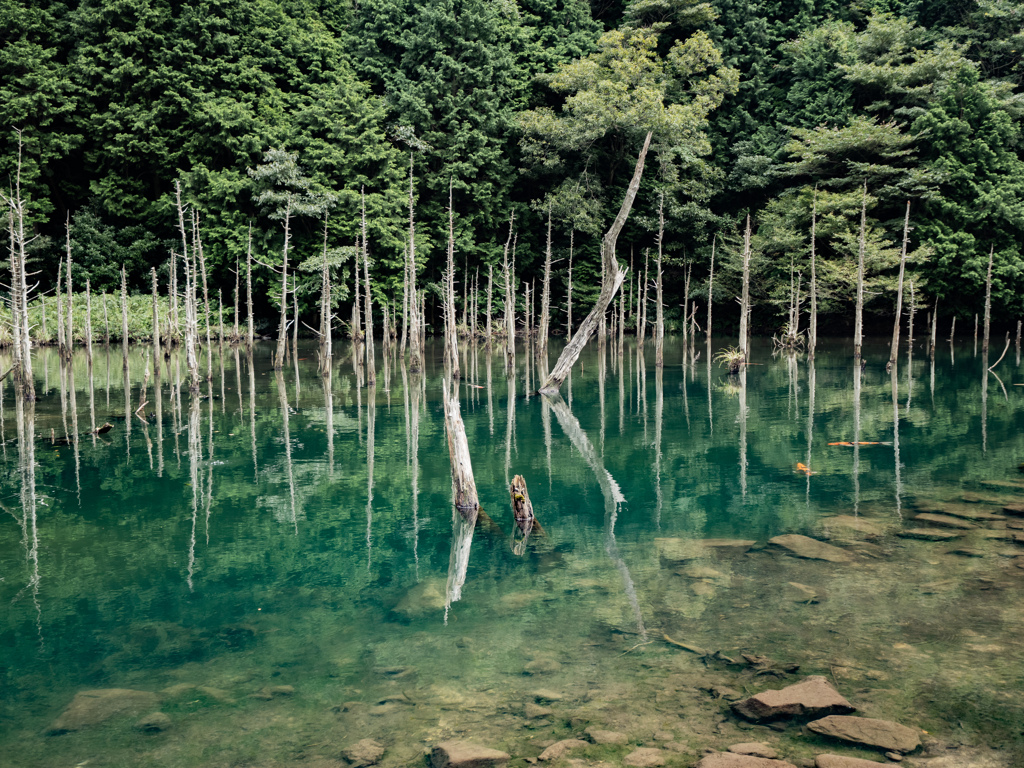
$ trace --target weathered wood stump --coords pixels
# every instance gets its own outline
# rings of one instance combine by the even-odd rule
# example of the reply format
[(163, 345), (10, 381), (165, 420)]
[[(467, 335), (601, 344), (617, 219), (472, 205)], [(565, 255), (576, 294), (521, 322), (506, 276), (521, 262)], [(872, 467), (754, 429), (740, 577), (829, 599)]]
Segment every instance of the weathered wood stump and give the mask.
[(521, 475), (516, 475), (510, 485), (510, 499), (515, 526), (512, 533), (512, 549), (513, 553), (520, 556), (525, 553), (527, 542), (532, 532), (539, 536), (544, 536), (543, 528), (534, 516), (533, 507), (529, 497), (525, 480)]

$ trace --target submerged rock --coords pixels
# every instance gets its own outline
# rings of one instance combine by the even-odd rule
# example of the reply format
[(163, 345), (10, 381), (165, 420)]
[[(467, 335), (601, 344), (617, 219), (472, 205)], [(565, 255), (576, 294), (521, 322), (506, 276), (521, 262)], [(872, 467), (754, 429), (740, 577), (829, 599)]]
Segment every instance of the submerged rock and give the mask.
[(385, 747), (374, 740), (369, 738), (364, 738), (342, 752), (342, 755), (349, 764), (355, 768), (362, 768), (376, 764), (382, 758), (385, 753)]
[(134, 715), (138, 716), (156, 710), (160, 703), (157, 695), (151, 692), (128, 689), (98, 689), (78, 692), (69, 705), (48, 730), (48, 734), (55, 735), (71, 732), (98, 725), (116, 716)]
[(537, 689), (531, 693), (534, 700), (541, 703), (561, 701), (564, 697), (561, 693), (548, 689)]
[(901, 753), (911, 753), (920, 746), (919, 731), (894, 722), (877, 719), (837, 715), (833, 715), (809, 723), (807, 727), (816, 733), (850, 743)]
[(715, 752), (704, 757), (696, 764), (695, 768), (797, 768), (791, 763), (784, 760), (779, 760), (747, 755), (743, 755), (730, 752)]
[(636, 768), (650, 768), (665, 765), (665, 755), (663, 750), (655, 748), (639, 748), (625, 756), (623, 760), (624, 764)]
[(452, 740), (440, 743), (434, 746), (431, 753), (431, 768), (488, 768), (505, 765), (510, 760), (510, 754), (492, 749), (467, 741)]
[(883, 526), (878, 522), (858, 516), (848, 515), (837, 515), (821, 519), (822, 527), (828, 535), (856, 533), (869, 537), (874, 537), (882, 535), (884, 531)]
[(835, 563), (845, 563), (850, 562), (854, 559), (850, 553), (842, 549), (809, 537), (798, 534), (787, 534), (774, 537), (768, 541), (769, 545), (786, 550), (790, 554), (799, 558), (825, 561)]
[(733, 711), (751, 722), (763, 722), (795, 717), (806, 718), (816, 718), (826, 715), (853, 713), (855, 709), (823, 676), (810, 676), (801, 682), (781, 689), (764, 691), (748, 698), (731, 704)]
[(532, 702), (527, 702), (524, 706), (524, 713), (526, 718), (533, 719), (552, 716), (554, 714), (551, 708), (541, 706)]
[(594, 744), (602, 745), (613, 744), (623, 744), (627, 743), (628, 739), (626, 735), (622, 733), (590, 727), (586, 729), (585, 734)]
[(947, 531), (931, 528), (913, 528), (899, 531), (896, 535), (902, 538), (930, 541), (947, 541), (959, 538), (962, 534), (952, 531)]
[(922, 513), (914, 516), (913, 520), (945, 528), (949, 528), (963, 530), (971, 530), (976, 528), (977, 526), (961, 518), (948, 515), (929, 513)]
[(149, 714), (143, 717), (135, 723), (135, 729), (148, 733), (159, 733), (167, 730), (172, 726), (172, 722), (169, 716), (162, 712), (157, 711)]
[(815, 768), (877, 768), (881, 763), (861, 758), (828, 754), (817, 755), (815, 762)]
[(794, 602), (807, 603), (815, 603), (820, 602), (821, 596), (815, 588), (796, 582), (787, 582), (784, 592), (787, 599)]
[(583, 747), (589, 746), (589, 743), (578, 739), (564, 739), (556, 742), (545, 749), (539, 756), (538, 760), (545, 761), (556, 760), (564, 755), (569, 751)]
[(411, 588), (393, 609), (392, 611), (397, 617), (406, 621), (434, 612), (443, 612), (445, 605), (445, 581), (438, 579), (428, 579)]
[(729, 746), (728, 751), (732, 753), (757, 757), (772, 759), (777, 758), (777, 752), (771, 747), (761, 742), (747, 742)]

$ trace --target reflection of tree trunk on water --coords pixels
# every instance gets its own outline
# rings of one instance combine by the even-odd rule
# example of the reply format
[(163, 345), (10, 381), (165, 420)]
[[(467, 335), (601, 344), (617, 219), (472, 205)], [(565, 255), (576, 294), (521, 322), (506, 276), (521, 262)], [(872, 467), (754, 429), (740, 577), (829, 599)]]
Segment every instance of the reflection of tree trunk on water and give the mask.
[(619, 434), (624, 435), (624, 417), (625, 395), (625, 368), (624, 357), (620, 357), (618, 363), (619, 406)]
[(125, 357), (123, 363), (123, 387), (125, 402), (125, 430), (126, 452), (126, 464), (130, 459), (130, 448), (132, 424), (132, 408), (131, 393), (130, 372), (128, 358)]
[(68, 366), (69, 392), (69, 406), (71, 414), (71, 438), (73, 449), (75, 468), (76, 491), (78, 496), (79, 505), (81, 504), (80, 459), (79, 432), (77, 405), (76, 387), (73, 368), (73, 359), (69, 357)]
[(367, 548), (367, 567), (369, 572), (372, 565), (372, 538), (374, 470), (376, 386), (373, 382), (367, 390), (367, 443), (366, 447), (367, 467), (367, 530), (366, 534)]
[[(157, 430), (157, 476), (162, 478), (164, 468), (163, 445), (163, 416), (161, 370), (160, 367), (156, 365), (154, 383), (155, 407)], [(91, 375), (90, 376), (90, 409), (92, 405)], [(94, 415), (92, 416), (93, 428), (95, 431)]]
[(618, 552), (614, 531), (619, 505), (625, 501), (618, 485), (604, 466), (586, 434), (564, 400), (557, 395), (545, 397), (554, 412), (563, 431), (593, 471), (600, 487), (605, 501), (605, 526), (606, 534), (605, 545), (606, 551), (620, 573), (623, 580), (625, 594), (633, 611), (637, 626), (638, 633), (646, 640), (646, 631), (635, 588), (629, 569)]
[(290, 437), (289, 408), (287, 397), (286, 386), (282, 370), (278, 367), (275, 371), (275, 375), (279, 398), (279, 403), (282, 416), (282, 434), (285, 450), (286, 472), (289, 489), (289, 498), (290, 518), (294, 528), (295, 535), (298, 534), (294, 479)]
[(181, 432), (182, 409), (181, 400), (181, 386), (180, 355), (175, 352), (174, 357), (175, 372), (174, 373), (174, 382), (172, 385), (172, 419), (175, 444), (175, 453), (177, 465), (180, 470), (181, 458), (179, 440), (179, 435)]
[(254, 480), (258, 478), (258, 469), (255, 422), (255, 377), (253, 356), (251, 347), (247, 347), (247, 361), (249, 388), (249, 410), (250, 426), (251, 448), (253, 462)]
[[(42, 633), (41, 610), (39, 599), (39, 592), (41, 579), (39, 565), (39, 536), (37, 516), (38, 501), (36, 491), (35, 464), (35, 404), (33, 400), (24, 399), (16, 386), (14, 390), (18, 441), (21, 518), (19, 522), (22, 530), (28, 580), (22, 592), (30, 592), (36, 612), (36, 625), (41, 651), (44, 641)], [(20, 597), (20, 591), (12, 603)]]
[(487, 410), (489, 422), (489, 435), (494, 436), (494, 419), (492, 377), (492, 358), (493, 352), (489, 341), (486, 348), (486, 378), (487, 400)]
[(982, 361), (982, 369), (981, 406), (981, 417), (982, 443), (983, 453), (987, 453), (987, 396), (989, 371), (988, 360), (988, 352), (984, 351)]
[(605, 425), (606, 421), (605, 406), (605, 390), (606, 368), (605, 356), (603, 352), (599, 354), (598, 365), (599, 398), (600, 410), (599, 452), (602, 457), (604, 456), (605, 442)]
[(411, 456), (411, 477), (412, 495), (411, 502), (412, 508), (414, 543), (413, 547), (415, 568), (417, 583), (419, 579), (418, 540), (419, 528), (418, 508), (419, 442), (420, 407), (421, 401), (420, 374), (411, 375), (411, 383), (405, 383), (406, 372), (403, 360), (402, 371), (404, 384), (410, 398), (409, 415), (407, 426)]
[(332, 385), (333, 375), (333, 371), (330, 359), (326, 357), (322, 378), (325, 402), (325, 416), (328, 446), (328, 460), (329, 476), (333, 476), (334, 468), (334, 430), (333, 407), (333, 389)]
[(661, 484), (662, 434), (662, 425), (664, 405), (663, 376), (663, 366), (657, 366), (656, 371), (655, 439), (655, 475), (656, 507), (656, 529), (660, 531), (660, 526), (663, 503), (663, 496)]
[(854, 502), (854, 513), (859, 514), (860, 491), (859, 476), (860, 430), (861, 426), (861, 387), (862, 371), (858, 355), (853, 365), (854, 371), (854, 427), (853, 450), (853, 480)]
[(902, 492), (901, 467), (899, 441), (899, 414), (898, 391), (898, 374), (897, 367), (893, 366), (890, 372), (891, 394), (893, 417), (893, 441), (895, 476), (895, 495), (896, 515), (902, 520)]
[(507, 410), (505, 462), (504, 466), (505, 472), (505, 484), (508, 485), (510, 481), (510, 472), (514, 433), (515, 429), (516, 387), (516, 379), (514, 375), (510, 375), (507, 379)]
[[(453, 531), (446, 591), (445, 620), (447, 624), (448, 610), (451, 604), (461, 598), (461, 591), (466, 578), (473, 532), (479, 513), (479, 504), (465, 429), (460, 410), (457, 386), (453, 385), (450, 392), (448, 380), (443, 380), (442, 388), (445, 416), (445, 427), (452, 475), (453, 519)], [(510, 405), (510, 414), (514, 414), (514, 406)], [(509, 403), (515, 403), (512, 397)]]
[(807, 439), (807, 453), (805, 465), (809, 468), (806, 474), (806, 504), (810, 504), (811, 475), (813, 443), (813, 433), (815, 410), (816, 386), (816, 375), (815, 360), (813, 356), (808, 356), (808, 387), (809, 391), (808, 404)]
[(200, 496), (202, 495), (201, 486), (201, 476), (199, 472), (199, 465), (202, 460), (202, 451), (200, 429), (200, 399), (194, 392), (190, 398), (190, 407), (188, 429), (188, 451), (190, 462), (190, 484), (192, 489), (191, 528), (189, 544), (187, 574), (187, 584), (190, 592), (193, 591), (193, 582), (195, 563), (196, 531)]
[(204, 505), (204, 522), (207, 547), (209, 544), (209, 522), (212, 506), (213, 471), (214, 463), (214, 441), (213, 437), (214, 431), (213, 420), (214, 408), (212, 379), (207, 379), (208, 391), (207, 395), (208, 409), (207, 454), (206, 456), (207, 472)]
[(742, 498), (746, 500), (747, 490), (747, 374), (747, 366), (742, 364), (738, 375), (740, 383), (738, 420), (740, 428), (739, 443), (740, 482)]

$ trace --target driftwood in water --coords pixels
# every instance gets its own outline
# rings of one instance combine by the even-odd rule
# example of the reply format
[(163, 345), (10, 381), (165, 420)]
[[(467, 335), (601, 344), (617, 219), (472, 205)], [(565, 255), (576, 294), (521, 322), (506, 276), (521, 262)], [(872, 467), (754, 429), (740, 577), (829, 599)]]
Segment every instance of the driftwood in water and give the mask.
[[(55, 437), (51, 431), (51, 436), (38, 435), (37, 439), (46, 441), (50, 444), (56, 446), (64, 446), (72, 444), (76, 438), (72, 436)], [(113, 428), (113, 424), (105, 423), (94, 430), (89, 430), (79, 434), (82, 437), (105, 434)]]

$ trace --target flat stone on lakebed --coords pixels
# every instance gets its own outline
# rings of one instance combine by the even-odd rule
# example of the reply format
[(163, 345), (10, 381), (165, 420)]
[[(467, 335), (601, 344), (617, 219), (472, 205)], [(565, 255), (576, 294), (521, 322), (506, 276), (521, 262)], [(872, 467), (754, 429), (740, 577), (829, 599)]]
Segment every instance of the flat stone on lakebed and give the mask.
[(490, 768), (504, 765), (510, 760), (510, 754), (479, 745), (471, 742), (453, 740), (440, 743), (434, 746), (431, 753), (431, 768)]
[(900, 531), (896, 535), (902, 538), (930, 541), (947, 541), (959, 538), (962, 534), (952, 531), (946, 531), (930, 528), (913, 528)]
[(811, 718), (855, 712), (855, 708), (822, 676), (811, 676), (798, 683), (780, 689), (763, 691), (748, 698), (735, 702), (731, 705), (734, 712), (752, 722), (764, 722), (794, 717)]
[(815, 539), (798, 534), (785, 534), (769, 539), (768, 544), (785, 550), (790, 554), (799, 558), (825, 561), (836, 563), (844, 563), (853, 561), (853, 556), (845, 550)]
[(737, 754), (729, 752), (715, 752), (704, 757), (696, 764), (695, 768), (797, 768), (791, 763), (784, 760), (769, 759), (755, 756)]
[(914, 515), (913, 520), (924, 523), (945, 528), (949, 528), (963, 530), (970, 530), (976, 528), (977, 526), (958, 517), (943, 514), (925, 513)]
[(893, 722), (879, 719), (840, 715), (833, 715), (808, 723), (807, 728), (816, 733), (850, 743), (901, 753), (909, 753), (918, 748), (921, 744), (918, 730)]

